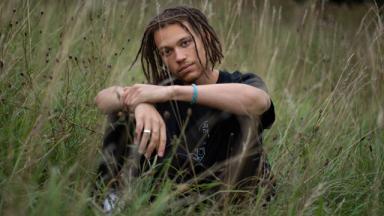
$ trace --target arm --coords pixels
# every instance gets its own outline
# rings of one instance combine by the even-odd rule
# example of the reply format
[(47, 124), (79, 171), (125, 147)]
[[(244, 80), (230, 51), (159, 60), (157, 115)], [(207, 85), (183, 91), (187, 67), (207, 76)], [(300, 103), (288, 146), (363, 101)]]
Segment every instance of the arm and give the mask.
[[(229, 83), (225, 84), (219, 84), (201, 85), (197, 86), (198, 95), (196, 103), (240, 115), (257, 116), (265, 112), (270, 106), (270, 97), (265, 91), (259, 88), (245, 84), (235, 83)], [(143, 102), (151, 103), (155, 103), (173, 100), (185, 101), (187, 102), (191, 101), (193, 93), (193, 86), (182, 86), (178, 85), (170, 86), (162, 86), (142, 84), (137, 84), (127, 89), (126, 88), (124, 94), (128, 96), (124, 98), (124, 106), (134, 106)]]
[[(139, 147), (139, 153), (144, 154), (148, 159), (152, 154), (155, 149), (157, 149), (157, 154), (161, 157), (163, 156), (166, 144), (166, 129), (164, 121), (162, 117), (156, 109), (153, 104), (143, 103), (135, 105), (133, 109), (135, 117), (136, 123), (134, 138), (134, 144), (137, 144)], [(95, 102), (97, 106), (104, 114), (108, 114), (119, 111), (124, 110), (123, 104), (124, 96), (124, 88), (119, 86), (114, 86), (107, 88), (100, 91), (95, 98)], [(145, 129), (151, 130), (151, 134), (143, 133), (144, 128)]]
[[(197, 103), (222, 110), (230, 112), (236, 114), (254, 116), (260, 115), (266, 111), (270, 106), (270, 98), (268, 94), (263, 90), (249, 85), (237, 83), (231, 83), (227, 84), (222, 84), (200, 85), (197, 86), (198, 94)], [(171, 98), (175, 100), (186, 101), (191, 101), (193, 90), (193, 86), (173, 86), (172, 94)]]
[(98, 108), (105, 114), (113, 113), (119, 111), (123, 110), (123, 106), (121, 97), (124, 92), (124, 88), (119, 86), (113, 86), (108, 88), (107, 88), (100, 91), (95, 98), (95, 102)]

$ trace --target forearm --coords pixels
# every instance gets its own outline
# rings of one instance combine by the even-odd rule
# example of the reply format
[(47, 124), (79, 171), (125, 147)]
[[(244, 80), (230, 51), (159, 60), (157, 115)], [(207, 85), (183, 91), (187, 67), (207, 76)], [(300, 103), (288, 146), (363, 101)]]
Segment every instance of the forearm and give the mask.
[(107, 88), (100, 91), (95, 98), (95, 102), (97, 106), (103, 113), (107, 114), (119, 111), (123, 109), (123, 107), (122, 103), (120, 99), (122, 94), (123, 94), (123, 87), (117, 86), (113, 86), (108, 88)]
[[(197, 85), (198, 93), (197, 103), (203, 105), (241, 115), (245, 115), (254, 116), (260, 115), (268, 109), (270, 105), (270, 99), (268, 94), (265, 91), (245, 84), (233, 83), (228, 84), (223, 84), (201, 85)], [(191, 101), (193, 93), (193, 86), (173, 86), (173, 94), (172, 96), (174, 100), (187, 101)]]

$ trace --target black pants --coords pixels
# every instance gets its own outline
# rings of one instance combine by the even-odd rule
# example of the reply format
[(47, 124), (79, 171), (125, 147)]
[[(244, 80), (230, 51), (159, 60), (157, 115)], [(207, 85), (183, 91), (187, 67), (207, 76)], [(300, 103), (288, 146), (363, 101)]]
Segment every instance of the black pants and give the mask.
[[(105, 188), (116, 188), (122, 185), (122, 178), (128, 178), (134, 178), (140, 175), (143, 171), (143, 165), (146, 159), (137, 153), (137, 148), (133, 143), (133, 138), (135, 127), (133, 119), (123, 115), (119, 116), (109, 116), (108, 124), (103, 141), (102, 158), (98, 170), (98, 177), (96, 185), (96, 189)], [(222, 161), (220, 167), (211, 173), (216, 176), (209, 175), (204, 179), (198, 181), (205, 182), (217, 179), (222, 181), (226, 186), (230, 185), (240, 189), (244, 189), (254, 191), (260, 186), (267, 188), (268, 194), (267, 199), (275, 194), (275, 180), (270, 170), (270, 166), (262, 149), (261, 146), (257, 145), (258, 142), (253, 142), (255, 143), (246, 148), (240, 143), (236, 144), (237, 148), (229, 155), (228, 162)], [(254, 152), (251, 154), (244, 154), (244, 152)], [(123, 180), (127, 183), (127, 179)]]

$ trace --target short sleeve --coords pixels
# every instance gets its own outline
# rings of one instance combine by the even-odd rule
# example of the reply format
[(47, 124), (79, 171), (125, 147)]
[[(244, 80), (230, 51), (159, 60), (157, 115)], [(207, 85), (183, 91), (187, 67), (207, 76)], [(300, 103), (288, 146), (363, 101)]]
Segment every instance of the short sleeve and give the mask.
[(275, 113), (273, 101), (271, 99), (271, 103), (269, 109), (262, 114), (260, 120), (261, 118), (261, 124), (263, 129), (267, 129), (271, 127), (275, 120)]
[(268, 92), (268, 90), (265, 83), (264, 82), (258, 75), (251, 73), (244, 73), (246, 74), (242, 74), (240, 79), (241, 79), (240, 83), (241, 83), (253, 86), (261, 89), (267, 92)]
[[(266, 85), (262, 79), (257, 75), (253, 73), (245, 73), (243, 74), (237, 71), (233, 73), (232, 74), (232, 78), (233, 82), (241, 83), (245, 84), (250, 85), (263, 90), (266, 92), (268, 92), (267, 86)], [(271, 127), (275, 120), (275, 114), (274, 105), (271, 99), (271, 104), (268, 110), (266, 111), (262, 114), (260, 120), (261, 118), (262, 129), (266, 129)]]

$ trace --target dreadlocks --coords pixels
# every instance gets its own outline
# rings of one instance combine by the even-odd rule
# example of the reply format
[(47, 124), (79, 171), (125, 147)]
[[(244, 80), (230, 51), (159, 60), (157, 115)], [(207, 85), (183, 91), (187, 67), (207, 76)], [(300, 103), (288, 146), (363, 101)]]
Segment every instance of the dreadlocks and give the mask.
[[(201, 38), (205, 51), (207, 61), (204, 67), (207, 71), (210, 65), (212, 70), (216, 63), (220, 63), (223, 57), (221, 44), (213, 28), (209, 25), (206, 17), (200, 10), (193, 8), (181, 6), (166, 9), (161, 13), (153, 18), (152, 19), (147, 26), (143, 35), (141, 45), (139, 50), (132, 65), (136, 62), (139, 56), (141, 55), (142, 68), (148, 82), (155, 84), (158, 84), (165, 79), (169, 77), (169, 73), (166, 68), (156, 47), (154, 36), (156, 31), (170, 24), (178, 24), (188, 32), (192, 37), (194, 44), (196, 44), (195, 39), (191, 32), (183, 22), (187, 22), (195, 33)], [(196, 45), (195, 50), (201, 64), (201, 62)]]

